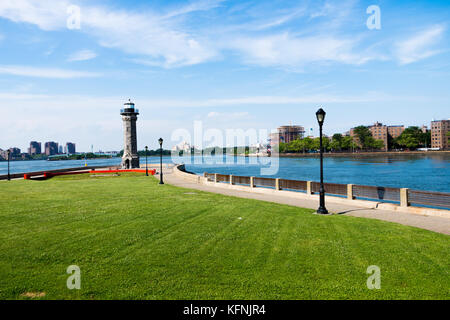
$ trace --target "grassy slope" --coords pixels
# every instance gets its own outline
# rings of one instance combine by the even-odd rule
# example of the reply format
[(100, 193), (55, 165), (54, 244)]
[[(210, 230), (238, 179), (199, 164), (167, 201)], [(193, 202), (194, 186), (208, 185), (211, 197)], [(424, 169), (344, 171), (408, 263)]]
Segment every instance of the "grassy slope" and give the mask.
[[(450, 238), (444, 235), (410, 227), (380, 221), (343, 216), (314, 216), (310, 210), (177, 188), (169, 185), (159, 186), (156, 179), (134, 174), (118, 177), (89, 178), (89, 175), (56, 178), (46, 181), (22, 181), (0, 182), (0, 299), (20, 298), (24, 292), (46, 292), (46, 299), (108, 299), (112, 298), (127, 299), (323, 299), (449, 298), (449, 256)], [(66, 269), (71, 263), (81, 267), (81, 290), (67, 290), (66, 285)], [(378, 265), (381, 269), (381, 290), (367, 290), (365, 269), (370, 265)]]

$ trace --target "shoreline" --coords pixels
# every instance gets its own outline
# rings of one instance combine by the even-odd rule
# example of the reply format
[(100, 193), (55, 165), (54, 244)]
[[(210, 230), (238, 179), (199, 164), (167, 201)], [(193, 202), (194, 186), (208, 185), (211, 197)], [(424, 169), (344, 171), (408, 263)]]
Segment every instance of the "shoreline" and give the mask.
[[(448, 151), (442, 150), (444, 151), (398, 151), (376, 152), (357, 152), (353, 153), (349, 152), (341, 153), (323, 153), (323, 157), (350, 157), (383, 156), (393, 156), (426, 155), (445, 155), (450, 154), (450, 150)], [(280, 157), (289, 157), (293, 158), (298, 157), (320, 157), (320, 153), (281, 153), (277, 155)]]

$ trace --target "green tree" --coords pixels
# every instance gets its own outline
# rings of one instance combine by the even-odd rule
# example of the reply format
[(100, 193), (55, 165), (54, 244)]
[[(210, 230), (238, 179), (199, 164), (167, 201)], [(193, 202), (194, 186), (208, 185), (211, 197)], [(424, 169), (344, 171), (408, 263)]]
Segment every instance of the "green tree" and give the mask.
[(353, 150), (357, 148), (358, 146), (354, 140), (353, 137), (349, 136), (344, 136), (342, 140), (341, 145), (342, 150), (352, 151)]
[(368, 127), (364, 126), (357, 126), (359, 127), (354, 128), (354, 132), (357, 139), (362, 149), (368, 149), (373, 148), (374, 143), (374, 139)]
[(373, 149), (384, 149), (385, 147), (384, 142), (382, 140), (374, 139), (373, 136), (370, 140), (369, 138), (370, 142), (370, 147)]
[(411, 149), (415, 149), (421, 146), (429, 145), (428, 142), (432, 143), (431, 142), (431, 134), (430, 137), (430, 141), (428, 141), (428, 134), (423, 132), (420, 128), (416, 126), (411, 126), (413, 127), (406, 128), (399, 137), (395, 139), (395, 144), (401, 147)]
[(336, 151), (341, 151), (343, 148), (342, 143), (343, 145), (343, 138), (345, 138), (341, 135), (343, 134), (337, 133), (332, 136), (332, 139), (329, 146), (331, 150)]
[(303, 139), (303, 144), (305, 151), (309, 151), (314, 149), (314, 140), (312, 138), (308, 137), (307, 137)]
[(302, 140), (298, 139), (291, 141), (288, 145), (288, 151), (296, 153), (303, 152), (303, 145)]

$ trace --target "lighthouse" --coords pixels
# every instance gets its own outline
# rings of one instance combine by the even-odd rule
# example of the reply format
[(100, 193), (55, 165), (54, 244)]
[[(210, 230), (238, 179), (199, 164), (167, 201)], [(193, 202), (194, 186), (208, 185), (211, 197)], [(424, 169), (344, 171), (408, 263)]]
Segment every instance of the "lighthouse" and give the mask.
[(137, 115), (139, 114), (139, 110), (135, 108), (135, 104), (129, 100), (124, 104), (124, 108), (120, 110), (123, 122), (124, 134), (124, 149), (121, 166), (125, 169), (139, 168), (139, 157), (137, 149), (137, 136), (136, 127)]

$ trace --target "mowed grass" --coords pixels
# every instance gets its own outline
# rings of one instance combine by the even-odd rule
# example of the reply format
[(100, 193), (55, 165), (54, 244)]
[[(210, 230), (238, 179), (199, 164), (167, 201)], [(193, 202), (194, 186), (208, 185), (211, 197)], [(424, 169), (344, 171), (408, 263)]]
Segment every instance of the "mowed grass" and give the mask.
[[(0, 181), (0, 299), (448, 299), (450, 295), (449, 258), (450, 239), (446, 235), (381, 221), (344, 216), (321, 216), (312, 214), (311, 210), (184, 189), (168, 185), (158, 185), (157, 179), (139, 174), (124, 174), (119, 177), (91, 177), (87, 175), (54, 178), (46, 181)], [(69, 290), (66, 285), (68, 265), (78, 265), (81, 270), (81, 290)], [(371, 264), (381, 268), (381, 290), (369, 290), (365, 284), (369, 275), (366, 271)]]

